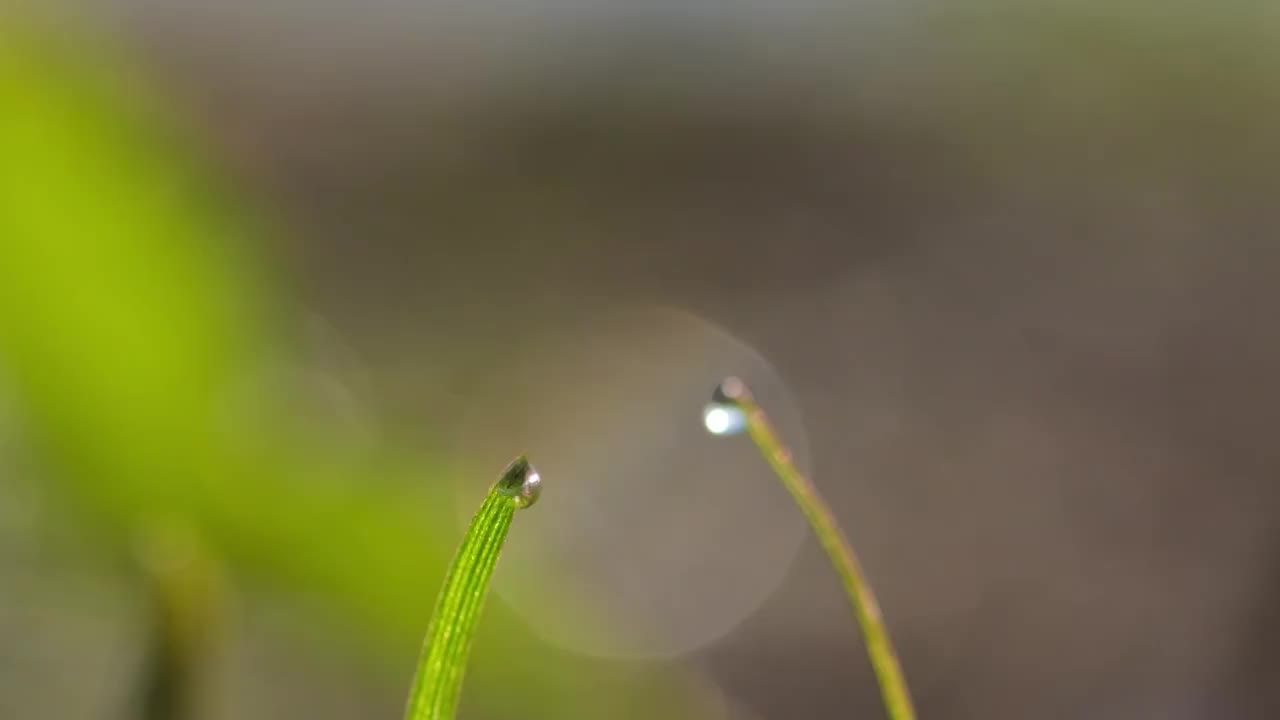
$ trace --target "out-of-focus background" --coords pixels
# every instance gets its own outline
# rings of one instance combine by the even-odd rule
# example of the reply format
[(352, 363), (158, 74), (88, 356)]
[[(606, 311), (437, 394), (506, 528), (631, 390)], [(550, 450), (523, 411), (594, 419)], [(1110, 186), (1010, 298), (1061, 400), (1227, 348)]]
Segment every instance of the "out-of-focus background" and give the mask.
[(943, 1), (626, 3), (591, 0), (449, 3), (90, 0), (9, 5), (0, 14), (0, 718), (116, 719), (398, 718), (442, 570), (486, 489), (509, 458), (527, 451), (546, 479), (542, 502), (516, 518), (473, 656), (461, 714), (467, 718), (881, 718), (875, 681), (839, 585), (789, 500), (742, 438), (712, 438), (698, 414), (722, 375), (747, 377), (865, 557), (924, 718), (1272, 718), (1280, 709), (1280, 380), (1280, 7), (1273, 2), (1171, 3)]

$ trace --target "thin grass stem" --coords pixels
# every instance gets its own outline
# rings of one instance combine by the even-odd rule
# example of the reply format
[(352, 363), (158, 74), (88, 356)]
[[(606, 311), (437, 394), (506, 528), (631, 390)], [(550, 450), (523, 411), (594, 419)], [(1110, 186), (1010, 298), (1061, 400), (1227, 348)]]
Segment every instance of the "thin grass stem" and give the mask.
[(892, 720), (915, 720), (915, 712), (904, 674), (878, 603), (852, 546), (814, 485), (794, 464), (792, 454), (775, 430), (765, 411), (756, 401), (748, 387), (738, 378), (728, 378), (716, 391), (716, 402), (732, 404), (743, 413), (747, 431), (758, 449), (802, 511), (829, 557), (847, 592), (863, 634), (870, 660), (878, 679), (888, 716)]

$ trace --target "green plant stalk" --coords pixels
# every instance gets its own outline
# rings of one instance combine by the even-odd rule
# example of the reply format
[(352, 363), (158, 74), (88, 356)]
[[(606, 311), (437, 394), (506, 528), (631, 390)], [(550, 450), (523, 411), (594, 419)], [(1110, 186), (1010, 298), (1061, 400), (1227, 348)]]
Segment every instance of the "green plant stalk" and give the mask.
[(453, 720), (458, 705), (467, 658), (492, 575), (516, 509), (530, 505), (536, 500), (540, 479), (524, 457), (519, 457), (511, 464), (489, 492), (473, 520), (449, 569), (428, 628), (406, 712), (406, 720)]
[(828, 555), (847, 592), (861, 628), (871, 663), (878, 679), (888, 716), (892, 720), (915, 720), (915, 711), (903, 672), (878, 603), (852, 546), (814, 485), (795, 465), (790, 451), (777, 434), (764, 410), (758, 405), (750, 391), (739, 382), (739, 392), (730, 394), (730, 398), (745, 414), (748, 433), (759, 450), (803, 512)]
[(140, 682), (136, 717), (140, 720), (183, 720), (197, 716), (206, 673), (219, 648), (219, 638), (226, 620), (225, 589), (221, 568), (211, 553), (193, 532), (181, 526), (154, 523), (139, 533), (136, 551), (141, 577), (151, 603), (151, 635)]

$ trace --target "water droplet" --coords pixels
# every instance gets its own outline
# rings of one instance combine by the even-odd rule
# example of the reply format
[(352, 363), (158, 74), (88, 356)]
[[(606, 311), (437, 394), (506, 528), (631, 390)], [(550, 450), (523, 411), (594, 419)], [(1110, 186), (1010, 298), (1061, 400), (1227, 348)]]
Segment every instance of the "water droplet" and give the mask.
[(513, 499), (518, 508), (526, 508), (534, 504), (539, 499), (541, 488), (541, 477), (535, 468), (531, 465), (526, 457), (522, 455), (514, 460), (504, 471), (498, 483), (497, 487), (500, 493)]
[(713, 403), (724, 405), (737, 405), (749, 392), (744, 382), (737, 377), (731, 376), (721, 381), (712, 394)]
[(703, 408), (703, 423), (710, 434), (721, 436), (736, 435), (747, 428), (747, 417), (741, 405), (741, 400), (749, 396), (746, 386), (739, 378), (731, 376), (721, 381), (712, 393), (712, 402)]
[(704, 408), (703, 415), (704, 426), (711, 434), (721, 436), (738, 434), (746, 428), (746, 417), (744, 412), (733, 404), (711, 403)]

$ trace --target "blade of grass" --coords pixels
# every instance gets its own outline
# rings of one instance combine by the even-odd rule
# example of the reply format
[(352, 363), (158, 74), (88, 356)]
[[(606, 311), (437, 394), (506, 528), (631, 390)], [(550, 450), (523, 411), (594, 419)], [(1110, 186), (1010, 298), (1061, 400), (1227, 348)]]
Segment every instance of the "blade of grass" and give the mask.
[(450, 720), (454, 717), (460, 696), (466, 661), (492, 574), (516, 509), (531, 506), (540, 493), (540, 476), (522, 455), (510, 464), (488, 494), (474, 518), (448, 571), (430, 622), (406, 711), (406, 720)]
[(185, 720), (198, 716), (207, 672), (218, 651), (225, 618), (225, 588), (220, 567), (208, 549), (193, 532), (181, 526), (164, 526), (158, 523), (139, 533), (136, 554), (145, 589), (151, 603), (151, 631), (140, 682), (135, 717), (139, 720)]
[(778, 435), (764, 410), (757, 402), (746, 384), (737, 378), (728, 378), (716, 389), (714, 402), (738, 408), (743, 415), (747, 431), (760, 452), (799, 506), (828, 555), (847, 592), (861, 628), (873, 668), (877, 676), (888, 715), (891, 720), (914, 720), (915, 712), (903, 672), (878, 603), (852, 546), (814, 485), (794, 464), (791, 452)]

